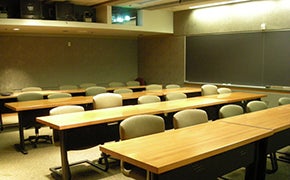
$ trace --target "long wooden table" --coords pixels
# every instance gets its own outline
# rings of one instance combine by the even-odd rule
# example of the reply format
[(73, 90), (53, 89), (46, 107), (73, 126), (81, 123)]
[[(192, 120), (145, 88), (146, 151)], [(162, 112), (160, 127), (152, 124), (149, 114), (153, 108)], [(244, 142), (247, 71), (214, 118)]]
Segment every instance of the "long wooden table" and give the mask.
[[(135, 92), (131, 93), (128, 93), (122, 94), (123, 98), (123, 104), (126, 105), (133, 104), (137, 104), (137, 100), (140, 96), (150, 94), (160, 96), (164, 101), (164, 97), (167, 93), (174, 92), (181, 92), (185, 93), (189, 97), (200, 96), (201, 92), (200, 88), (185, 87), (170, 89), (166, 89), (150, 91), (144, 91), (146, 86), (127, 86), (126, 88), (131, 88)], [(2, 121), (2, 117), (1, 115), (4, 113), (11, 112), (11, 108), (5, 106), (5, 104), (13, 102), (17, 102), (17, 96), (22, 92), (16, 92), (8, 96), (4, 96), (0, 95), (0, 125), (0, 129), (3, 130)], [(74, 96), (85, 96), (85, 89), (77, 89), (73, 90), (50, 90), (36, 91), (38, 92), (42, 94), (46, 100), (47, 95), (60, 92), (70, 93)], [(125, 88), (124, 87), (108, 87), (110, 88), (106, 88), (107, 92), (111, 92), (115, 89), (121, 88)], [(16, 108), (12, 107), (12, 108), (14, 112)], [(46, 103), (44, 102), (40, 102), (40, 104), (42, 103)], [(20, 104), (16, 106), (21, 106), (21, 104)], [(17, 104), (13, 104), (13, 106), (16, 105)], [(92, 98), (87, 98), (90, 99)]]
[[(222, 121), (235, 124), (239, 124), (239, 125), (255, 127), (267, 129), (271, 130), (274, 134), (270, 137), (268, 139), (267, 153), (274, 153), (278, 150), (289, 145), (290, 145), (290, 105), (282, 105), (284, 106), (279, 106), (277, 107), (259, 111), (254, 113), (245, 114), (240, 118), (223, 119)], [(279, 168), (274, 166), (272, 170), (270, 171), (274, 172)], [(264, 118), (259, 118), (262, 117)]]
[[(170, 130), (165, 132), (118, 142), (110, 143), (100, 146), (100, 150), (105, 153), (129, 163), (149, 171), (153, 174), (153, 179), (214, 179), (236, 169), (243, 167), (247, 167), (246, 179), (255, 179), (263, 172), (258, 172), (259, 168), (255, 166), (260, 158), (265, 158), (266, 154), (261, 150), (265, 149), (265, 139), (273, 133), (269, 130), (256, 128), (248, 126), (246, 127), (234, 124), (229, 124), (219, 121), (215, 121), (207, 123), (175, 130)], [(257, 151), (258, 147), (262, 149)]]
[[(9, 95), (0, 95), (0, 130), (3, 130), (2, 114), (12, 112), (6, 106), (5, 108), (5, 103), (14, 102), (18, 101), (17, 100), (17, 96), (21, 93), (23, 93), (20, 91), (13, 92), (13, 93)], [(42, 94), (46, 98), (48, 94), (63, 92), (72, 94), (72, 96), (85, 96), (85, 89), (73, 89), (69, 90), (48, 90), (36, 91)], [(142, 85), (138, 86), (126, 86), (126, 88), (130, 88), (131, 89), (135, 92), (141, 91), (145, 90), (146, 86), (145, 85)], [(116, 89), (121, 88), (125, 88), (123, 87), (110, 87), (106, 88), (107, 92), (112, 92)]]
[[(277, 149), (289, 144), (290, 138), (290, 105), (286, 105), (265, 110), (227, 118), (212, 122), (194, 126), (152, 135), (119, 142), (107, 144), (100, 146), (100, 150), (105, 153), (149, 171), (153, 173), (155, 178), (160, 179), (211, 179), (241, 166), (245, 166), (244, 159), (254, 154), (256, 158), (249, 160), (247, 166), (249, 171), (246, 177), (250, 179), (254, 179), (261, 180), (265, 179), (266, 159), (266, 155), (272, 148)], [(254, 149), (242, 149), (248, 146), (252, 146), (252, 142), (255, 144)], [(241, 153), (230, 153), (234, 149)], [(220, 155), (223, 159), (219, 158)]]
[[(75, 96), (68, 98), (46, 99), (30, 101), (15, 102), (5, 103), (5, 106), (14, 111), (18, 112), (19, 126), (20, 144), (16, 144), (16, 148), (22, 153), (27, 154), (25, 147), (24, 140), (24, 131), (25, 123), (26, 125), (30, 119), (30, 125), (34, 123), (35, 117), (48, 115), (50, 109), (58, 106), (67, 105), (89, 105), (85, 107), (92, 107), (93, 100), (93, 96)], [(137, 103), (137, 98), (143, 95), (153, 94), (159, 96), (165, 96), (167, 93), (172, 92), (196, 93), (200, 93), (200, 88), (180, 88), (176, 89), (166, 90), (166, 89), (155, 91), (142, 91), (130, 93), (122, 94), (124, 104)]]
[[(155, 103), (135, 105), (131, 105), (119, 107), (102, 109), (88, 111), (76, 113), (58, 115), (54, 116), (37, 117), (37, 122), (41, 123), (61, 132), (60, 144), (62, 161), (62, 171), (64, 179), (70, 178), (70, 172), (67, 159), (67, 151), (76, 149), (80, 149), (98, 145), (113, 140), (118, 140), (118, 126), (112, 129), (108, 129), (107, 123), (113, 123), (118, 122), (128, 117), (140, 114), (161, 114), (178, 111), (183, 109), (192, 108), (199, 108), (232, 102), (235, 100), (225, 100), (213, 97), (201, 96), (203, 97), (196, 97), (171, 101), (166, 101)], [(233, 93), (232, 97), (240, 100), (243, 95), (245, 100), (256, 99), (266, 96), (262, 94), (242, 93)], [(80, 137), (80, 133), (84, 133), (84, 136)]]

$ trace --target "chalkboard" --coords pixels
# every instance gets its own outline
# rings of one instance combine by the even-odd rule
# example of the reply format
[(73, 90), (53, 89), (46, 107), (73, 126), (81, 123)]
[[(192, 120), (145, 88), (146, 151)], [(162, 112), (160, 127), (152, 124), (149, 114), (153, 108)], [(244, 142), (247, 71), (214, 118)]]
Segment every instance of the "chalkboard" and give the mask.
[(202, 82), (222, 84), (224, 83), (229, 84), (257, 86), (272, 86), (270, 85), (286, 86), (290, 85), (290, 31), (273, 31), (271, 32), (259, 32), (247, 33), (227, 34), (211, 35), (189, 36), (186, 39), (186, 65), (185, 80), (189, 82)]

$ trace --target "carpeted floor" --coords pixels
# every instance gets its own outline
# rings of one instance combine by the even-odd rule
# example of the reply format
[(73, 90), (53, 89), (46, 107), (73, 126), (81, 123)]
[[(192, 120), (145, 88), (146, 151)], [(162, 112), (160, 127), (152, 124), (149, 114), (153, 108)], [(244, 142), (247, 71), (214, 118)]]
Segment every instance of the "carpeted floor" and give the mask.
[[(27, 156), (15, 150), (14, 145), (19, 142), (19, 136), (17, 127), (5, 127), (3, 131), (0, 134), (0, 180), (50, 180), (55, 179), (55, 178), (51, 176), (50, 167), (60, 166), (61, 162), (60, 151), (59, 147), (51, 144), (39, 144), (37, 148), (33, 148), (31, 145), (27, 145), (28, 152)], [(86, 164), (82, 164), (71, 168), (72, 176), (73, 180), (83, 179), (87, 180), (96, 179), (114, 180), (131, 179), (131, 178), (126, 177), (120, 172), (118, 163), (112, 163), (109, 170), (106, 173), (99, 169), (94, 168)], [(86, 159), (93, 161), (98, 159), (100, 156), (99, 146), (85, 150), (77, 151), (69, 151), (68, 156), (70, 163)], [(283, 180), (290, 179), (290, 163), (279, 162), (279, 168), (277, 172), (266, 176), (266, 180)], [(244, 169), (242, 168), (239, 170), (224, 176), (229, 179), (236, 180), (244, 179)], [(10, 124), (18, 121), (14, 119), (18, 116), (7, 116), (3, 117), (4, 124)], [(52, 134), (51, 129), (45, 127), (40, 130), (40, 134)], [(34, 133), (33, 129), (25, 130), (25, 138), (29, 135), (33, 135)]]

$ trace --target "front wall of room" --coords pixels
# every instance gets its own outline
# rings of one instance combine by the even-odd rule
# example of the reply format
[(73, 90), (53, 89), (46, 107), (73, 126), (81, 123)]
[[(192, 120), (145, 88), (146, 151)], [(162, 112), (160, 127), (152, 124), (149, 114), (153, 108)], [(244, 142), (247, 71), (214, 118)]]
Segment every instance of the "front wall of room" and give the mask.
[[(202, 9), (193, 11), (184, 11), (175, 13), (174, 20), (174, 28), (175, 35), (188, 35), (211, 34), (229, 33), (242, 32), (250, 32), (261, 31), (261, 24), (266, 23), (266, 31), (271, 30), (290, 30), (290, 1), (286, 0), (282, 0), (280, 1), (257, 1), (240, 4), (230, 5), (211, 8)], [(278, 99), (283, 96), (290, 96), (289, 92), (287, 93), (263, 92), (257, 91), (259, 93), (266, 93), (267, 97), (263, 98), (262, 100), (268, 103), (268, 107), (273, 107), (278, 105)], [(245, 89), (245, 91), (250, 92), (256, 92), (255, 90), (249, 89)]]
[[(183, 83), (184, 79), (185, 40), (184, 36), (189, 35), (228, 33), (251, 31), (261, 31), (261, 24), (266, 23), (266, 30), (273, 30), (290, 29), (290, 1), (286, 0), (282, 0), (280, 1), (257, 1), (245, 3), (195, 10), (180, 11), (174, 13), (174, 33), (175, 37), (141, 38), (140, 37), (138, 50), (139, 54), (139, 76), (143, 77), (149, 83), (158, 83), (167, 84), (168, 82), (175, 83)], [(160, 68), (165, 66), (166, 73), (161, 73), (162, 69)], [(167, 72), (174, 72), (173, 76)]]
[(102, 85), (106, 85), (111, 81), (120, 81), (124, 82), (137, 78), (137, 40), (133, 39), (90, 38), (80, 37), (48, 37), (26, 36), (0, 36), (1, 51), (0, 56), (1, 61), (0, 70), (0, 90), (3, 91), (20, 89), (27, 86), (38, 86), (49, 89), (56, 88), (60, 85), (67, 84), (79, 84), (89, 82), (93, 82)]

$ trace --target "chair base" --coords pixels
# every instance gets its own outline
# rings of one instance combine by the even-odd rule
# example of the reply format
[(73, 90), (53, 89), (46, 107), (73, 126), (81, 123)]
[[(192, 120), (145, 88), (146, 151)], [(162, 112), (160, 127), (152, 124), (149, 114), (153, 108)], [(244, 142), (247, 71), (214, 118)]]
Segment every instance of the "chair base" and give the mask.
[(32, 144), (34, 148), (36, 148), (38, 143), (48, 143), (52, 144), (53, 140), (52, 142), (52, 136), (46, 135), (36, 135), (34, 136), (30, 136), (26, 139), (23, 141), (28, 141)]
[(279, 152), (277, 153), (282, 154), (278, 156), (277, 160), (288, 163), (290, 163), (290, 153), (286, 152)]
[(271, 161), (271, 163), (272, 169), (267, 169), (266, 172), (267, 174), (271, 174), (275, 173), (278, 169), (278, 166), (276, 153), (271, 153), (270, 152), (269, 157)]
[(104, 165), (105, 165), (105, 166), (108, 170), (110, 163), (118, 163), (119, 165), (119, 160), (111, 157), (108, 155), (104, 153), (101, 153), (101, 157), (98, 159), (98, 163)]
[[(97, 164), (91, 161), (87, 160), (81, 160), (83, 161), (79, 161), (74, 163), (69, 164), (70, 167), (73, 166), (80, 164), (86, 163), (98, 169), (102, 170), (106, 172), (108, 169), (108, 163), (104, 164), (106, 165)], [(59, 177), (63, 176), (62, 175), (60, 171), (62, 167), (60, 166), (55, 167), (49, 168), (52, 173), (50, 174), (53, 176), (57, 175)]]

